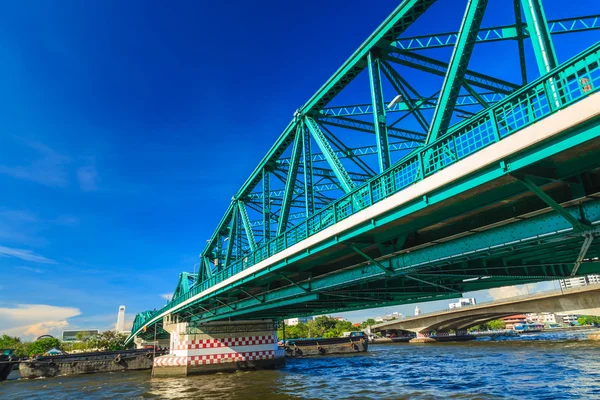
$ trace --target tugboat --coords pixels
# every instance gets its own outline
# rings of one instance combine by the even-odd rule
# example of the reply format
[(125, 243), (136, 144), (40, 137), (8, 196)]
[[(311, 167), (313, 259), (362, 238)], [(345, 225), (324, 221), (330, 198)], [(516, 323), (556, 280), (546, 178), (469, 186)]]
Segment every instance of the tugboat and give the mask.
[(11, 372), (14, 366), (17, 362), (17, 358), (14, 353), (14, 350), (10, 349), (0, 349), (0, 381), (6, 380), (8, 376)]
[(368, 336), (362, 332), (349, 332), (349, 335), (345, 337), (331, 338), (294, 339), (293, 338), (284, 342), (280, 342), (280, 346), (285, 350), (286, 357), (297, 357), (312, 356), (355, 353), (364, 352), (368, 351)]

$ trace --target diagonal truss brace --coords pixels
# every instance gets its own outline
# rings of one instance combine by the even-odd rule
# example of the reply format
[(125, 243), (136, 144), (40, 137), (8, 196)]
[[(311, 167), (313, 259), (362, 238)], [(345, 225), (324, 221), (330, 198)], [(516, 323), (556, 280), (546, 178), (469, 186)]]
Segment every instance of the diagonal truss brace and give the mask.
[(245, 204), (242, 201), (238, 201), (238, 207), (239, 213), (241, 220), (251, 251), (255, 251), (256, 247), (256, 243), (254, 235)]
[(384, 60), (381, 64), (382, 70), (385, 75), (394, 88), (411, 110), (414, 110), (414, 115), (417, 121), (426, 133), (429, 129), (429, 124), (419, 109), (419, 106), (411, 98), (405, 87), (407, 82), (395, 71), (389, 63)]
[(318, 146), (332, 169), (345, 193), (351, 192), (354, 189), (355, 185), (349, 176), (347, 172), (339, 160), (324, 134), (316, 122), (311, 117), (305, 116), (305, 122), (307, 127)]
[(235, 240), (235, 233), (237, 229), (238, 218), (238, 210), (232, 209), (233, 215), (230, 227), (229, 234), (227, 241), (228, 241), (227, 245), (225, 258), (224, 262), (224, 266), (229, 266), (230, 264), (233, 249)]
[(287, 229), (288, 219), (292, 200), (296, 186), (296, 182), (303, 146), (302, 137), (302, 133), (299, 126), (297, 131), (293, 146), (285, 187), (283, 199), (277, 231), (277, 235), (279, 235)]
[(428, 134), (426, 145), (445, 133), (450, 123), (458, 95), (467, 71), (467, 67), (473, 51), (476, 37), (482, 22), (488, 0), (469, 0), (457, 40), (444, 81), (438, 102)]
[(446, 290), (457, 293), (461, 293), (456, 290), (449, 287), (428, 281), (412, 276), (402, 272), (397, 272), (392, 268), (384, 265), (378, 261), (369, 256), (365, 253), (360, 250), (359, 248), (352, 244), (347, 244), (350, 248), (376, 266), (384, 271), (387, 276), (397, 275), (409, 279), (413, 280), (429, 285), (445, 289)]
[(589, 249), (594, 238), (594, 237), (591, 233), (587, 233), (586, 232), (584, 241), (580, 250), (580, 252), (574, 264), (573, 269), (571, 273), (571, 277), (576, 275), (581, 264), (585, 258), (586, 254)]
[(577, 232), (584, 232), (588, 231), (591, 227), (579, 220), (566, 210), (546, 193), (534, 183), (526, 176), (516, 175), (518, 174), (512, 174), (516, 178), (526, 187), (556, 212), (569, 222)]
[(374, 128), (376, 139), (378, 155), (379, 171), (382, 172), (391, 166), (389, 147), (388, 129), (386, 121), (386, 115), (381, 80), (381, 63), (380, 59), (374, 56), (373, 51), (369, 51), (367, 58), (369, 77), (374, 123)]

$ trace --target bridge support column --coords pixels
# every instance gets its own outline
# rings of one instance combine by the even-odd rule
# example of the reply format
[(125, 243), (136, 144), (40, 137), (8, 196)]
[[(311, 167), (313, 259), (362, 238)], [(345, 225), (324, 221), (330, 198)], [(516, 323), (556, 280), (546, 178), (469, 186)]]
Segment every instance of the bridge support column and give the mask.
[(278, 349), (276, 324), (271, 320), (219, 322), (210, 322), (196, 326), (192, 326), (186, 322), (179, 322), (178, 317), (166, 316), (163, 323), (163, 328), (170, 333), (170, 354), (158, 357), (154, 360), (152, 376), (184, 376), (196, 374), (243, 370), (264, 369), (271, 369), (282, 367), (286, 361), (284, 351)]
[(437, 341), (428, 334), (417, 333), (415, 338), (411, 339), (408, 343), (419, 343), (417, 344), (426, 343), (432, 343)]

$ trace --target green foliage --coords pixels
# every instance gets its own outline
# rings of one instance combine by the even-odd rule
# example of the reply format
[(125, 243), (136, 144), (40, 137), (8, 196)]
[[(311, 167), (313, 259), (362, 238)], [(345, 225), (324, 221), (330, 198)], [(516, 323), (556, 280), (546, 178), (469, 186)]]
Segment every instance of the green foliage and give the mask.
[(365, 329), (370, 326), (377, 324), (377, 323), (374, 319), (370, 318), (365, 321), (361, 323), (360, 327), (361, 329)]
[(600, 325), (600, 317), (594, 316), (580, 316), (577, 321), (580, 325)]
[(474, 326), (468, 329), (468, 331), (478, 331), (499, 330), (503, 330), (507, 327), (506, 326), (505, 322), (502, 320), (495, 320), (482, 324)]
[[(324, 337), (329, 338), (342, 336), (343, 332), (354, 331), (358, 329), (349, 321), (341, 321), (328, 316), (321, 316), (305, 324), (301, 323), (294, 326), (285, 326), (285, 339), (312, 338)], [(278, 338), (283, 340), (283, 329), (278, 329)], [(361, 326), (369, 321), (376, 322), (372, 319), (364, 322)]]
[(127, 338), (127, 335), (116, 331), (108, 330), (110, 331), (105, 331), (94, 337), (88, 339), (84, 342), (89, 343), (89, 346), (102, 350), (112, 351), (121, 350), (125, 349), (125, 342)]
[(42, 355), (54, 348), (61, 350), (62, 344), (60, 340), (55, 338), (43, 338), (33, 342), (29, 344), (28, 353), (29, 356), (36, 355)]
[(28, 355), (28, 350), (30, 343), (28, 342), (22, 342), (20, 338), (16, 337), (12, 337), (4, 334), (0, 338), (0, 349), (13, 349), (16, 356), (20, 357), (24, 357)]

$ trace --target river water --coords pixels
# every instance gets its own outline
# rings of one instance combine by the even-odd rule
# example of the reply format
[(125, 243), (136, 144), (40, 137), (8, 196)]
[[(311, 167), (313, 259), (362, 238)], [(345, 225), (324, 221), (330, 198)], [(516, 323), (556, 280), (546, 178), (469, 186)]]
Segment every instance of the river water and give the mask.
[(273, 371), (258, 371), (196, 376), (184, 378), (151, 378), (149, 371), (87, 375), (30, 380), (17, 379), (19, 374), (10, 375), (10, 381), (0, 382), (0, 398), (5, 399), (197, 399), (364, 399), (368, 398), (391, 399), (492, 399), (496, 398), (523, 399), (547, 399), (600, 398), (600, 342), (584, 340), (592, 330), (574, 332), (560, 332), (533, 334), (516, 338), (489, 340), (480, 339), (471, 342), (427, 344), (422, 345), (406, 344), (373, 345), (368, 353), (345, 356), (327, 356), (303, 359), (289, 359), (284, 369)]

